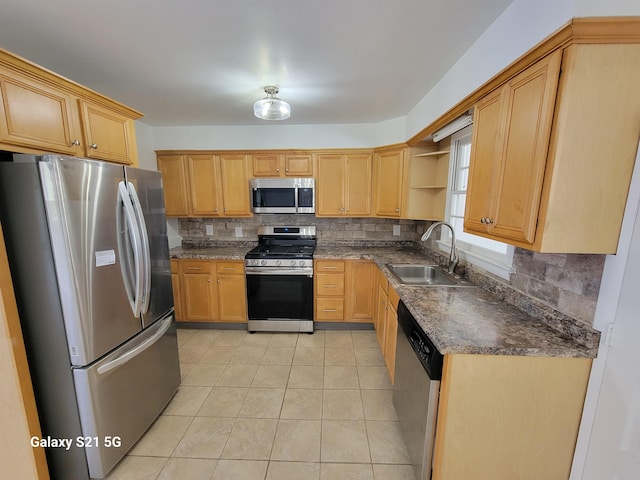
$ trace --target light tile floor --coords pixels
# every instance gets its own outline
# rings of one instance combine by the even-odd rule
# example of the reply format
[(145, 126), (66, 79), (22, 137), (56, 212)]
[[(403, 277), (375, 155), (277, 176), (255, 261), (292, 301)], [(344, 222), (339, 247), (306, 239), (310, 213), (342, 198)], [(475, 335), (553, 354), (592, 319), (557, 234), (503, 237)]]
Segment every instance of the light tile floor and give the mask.
[(115, 480), (415, 480), (400, 433), (391, 397), (391, 384), (373, 331), (317, 331), (313, 334), (263, 333), (249, 334), (244, 331), (178, 329), (178, 338), (183, 383), (176, 395), (151, 428), (107, 478)]

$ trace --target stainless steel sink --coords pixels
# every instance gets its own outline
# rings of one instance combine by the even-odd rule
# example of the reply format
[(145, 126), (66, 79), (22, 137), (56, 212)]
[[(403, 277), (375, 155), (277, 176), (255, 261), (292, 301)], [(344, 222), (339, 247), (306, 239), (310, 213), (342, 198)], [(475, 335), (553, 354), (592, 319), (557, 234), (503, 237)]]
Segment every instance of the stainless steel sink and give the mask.
[(438, 265), (420, 264), (387, 264), (387, 267), (400, 283), (407, 285), (434, 286), (474, 286), (474, 284), (463, 278), (449, 273), (442, 267)]

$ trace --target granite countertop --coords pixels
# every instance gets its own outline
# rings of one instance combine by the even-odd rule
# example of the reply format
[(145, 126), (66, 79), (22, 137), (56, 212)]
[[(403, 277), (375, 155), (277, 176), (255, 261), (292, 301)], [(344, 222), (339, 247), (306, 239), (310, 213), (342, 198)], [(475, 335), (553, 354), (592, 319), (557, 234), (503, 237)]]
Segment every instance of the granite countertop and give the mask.
[(170, 257), (173, 258), (183, 259), (226, 260), (244, 260), (245, 254), (253, 247), (245, 245), (240, 245), (236, 246), (220, 246), (204, 248), (191, 248), (177, 247), (170, 249)]
[[(387, 263), (436, 263), (426, 255), (410, 247), (390, 246), (386, 247), (331, 246), (319, 245), (314, 252), (314, 259), (362, 259), (373, 260), (384, 272), (401, 299), (436, 346), (444, 354), (482, 354), (565, 357), (596, 357), (597, 345), (588, 346), (570, 335), (557, 330), (548, 324), (529, 315), (499, 299), (479, 286), (463, 287), (436, 287), (410, 286), (399, 283), (386, 266)], [(172, 258), (241, 259), (251, 247), (244, 245), (236, 247), (215, 247), (203, 249), (193, 249), (175, 248), (170, 251)]]

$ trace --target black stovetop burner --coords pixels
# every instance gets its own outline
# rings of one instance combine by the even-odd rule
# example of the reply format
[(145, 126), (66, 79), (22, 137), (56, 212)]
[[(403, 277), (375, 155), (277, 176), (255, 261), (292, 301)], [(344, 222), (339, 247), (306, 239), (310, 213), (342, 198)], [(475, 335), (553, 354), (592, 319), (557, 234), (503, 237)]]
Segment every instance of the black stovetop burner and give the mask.
[(246, 259), (266, 258), (283, 259), (303, 259), (312, 258), (316, 244), (315, 227), (260, 227), (258, 232), (259, 244), (245, 255)]

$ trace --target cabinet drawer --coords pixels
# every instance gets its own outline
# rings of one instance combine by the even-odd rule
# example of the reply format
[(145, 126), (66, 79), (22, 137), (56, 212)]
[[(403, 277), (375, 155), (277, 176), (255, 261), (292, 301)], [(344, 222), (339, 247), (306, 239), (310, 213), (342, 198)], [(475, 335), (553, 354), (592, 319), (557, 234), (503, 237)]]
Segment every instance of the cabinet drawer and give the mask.
[(344, 274), (318, 274), (316, 277), (316, 295), (321, 296), (344, 296), (345, 284)]
[(179, 260), (177, 259), (170, 259), (170, 269), (171, 273), (179, 273)]
[(316, 315), (315, 320), (320, 321), (342, 321), (344, 317), (344, 299), (340, 298), (316, 298)]
[(326, 272), (330, 273), (335, 272), (344, 272), (345, 268), (344, 261), (340, 260), (316, 260), (315, 263), (315, 268), (316, 272)]
[(217, 261), (216, 264), (216, 272), (219, 274), (244, 274), (244, 262), (236, 261)]
[(182, 266), (182, 273), (211, 273), (211, 262), (206, 260), (184, 260), (181, 262)]

